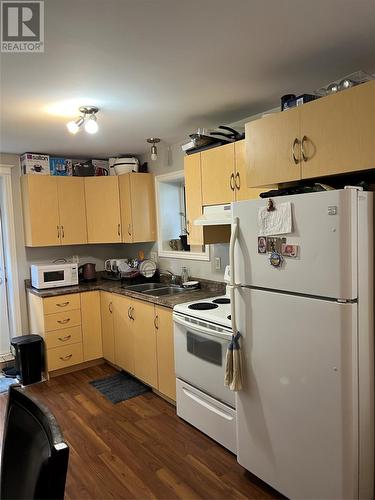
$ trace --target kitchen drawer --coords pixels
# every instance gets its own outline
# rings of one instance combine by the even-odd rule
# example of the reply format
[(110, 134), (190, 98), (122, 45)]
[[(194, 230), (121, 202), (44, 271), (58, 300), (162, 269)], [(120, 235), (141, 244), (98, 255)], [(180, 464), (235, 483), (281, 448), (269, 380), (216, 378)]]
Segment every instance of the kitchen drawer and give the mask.
[(45, 341), (47, 349), (49, 349), (81, 342), (82, 342), (82, 336), (81, 325), (60, 330), (50, 331), (45, 334)]
[(47, 314), (56, 313), (62, 311), (68, 311), (78, 309), (80, 309), (80, 294), (77, 293), (73, 294), (69, 294), (52, 297), (50, 297), (43, 299), (43, 311), (45, 315)]
[(48, 371), (51, 371), (67, 367), (84, 362), (83, 361), (83, 352), (82, 343), (77, 343), (69, 345), (55, 348), (47, 350), (48, 367)]
[(73, 326), (77, 326), (81, 324), (81, 313), (80, 309), (76, 310), (68, 311), (45, 315), (44, 320), (45, 332), (48, 332), (72, 327)]
[[(222, 403), (179, 379), (176, 379), (176, 393), (177, 415), (182, 418), (225, 447), (236, 454), (236, 411), (232, 408)], [(223, 382), (218, 380), (218, 384)]]

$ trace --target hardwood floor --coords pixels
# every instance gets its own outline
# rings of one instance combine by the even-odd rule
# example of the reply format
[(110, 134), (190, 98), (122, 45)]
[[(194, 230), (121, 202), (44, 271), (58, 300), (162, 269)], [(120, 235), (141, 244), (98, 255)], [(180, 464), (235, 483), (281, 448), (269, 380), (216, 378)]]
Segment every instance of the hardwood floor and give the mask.
[[(264, 499), (277, 498), (276, 493), (245, 471), (236, 461), (235, 456), (176, 416), (174, 407), (151, 392), (141, 396), (113, 405), (87, 382), (110, 375), (116, 371), (108, 365), (101, 365), (51, 379), (47, 382), (27, 389), (51, 409), (63, 430), (64, 437), (70, 447), (70, 456), (66, 490), (66, 499), (95, 499), (128, 498), (147, 499), (151, 498), (166, 499), (182, 498), (187, 499), (230, 499), (235, 498)], [(0, 415), (2, 423), (5, 409), (6, 394), (0, 397)]]

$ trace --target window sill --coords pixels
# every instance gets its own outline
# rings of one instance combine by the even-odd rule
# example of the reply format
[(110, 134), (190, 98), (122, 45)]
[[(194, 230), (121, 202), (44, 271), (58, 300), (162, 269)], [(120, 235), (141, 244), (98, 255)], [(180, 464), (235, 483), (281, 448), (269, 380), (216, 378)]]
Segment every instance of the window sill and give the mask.
[(158, 256), (162, 258), (172, 258), (188, 260), (192, 260), (209, 261), (210, 259), (210, 255), (209, 248), (208, 246), (206, 252), (195, 252), (175, 251), (171, 251), (159, 250)]

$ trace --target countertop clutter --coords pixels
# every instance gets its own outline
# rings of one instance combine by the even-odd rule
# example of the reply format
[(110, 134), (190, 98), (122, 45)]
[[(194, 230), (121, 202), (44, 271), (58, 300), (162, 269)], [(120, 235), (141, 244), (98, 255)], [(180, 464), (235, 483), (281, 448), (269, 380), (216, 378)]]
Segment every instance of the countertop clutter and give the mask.
[(103, 279), (99, 279), (93, 282), (81, 283), (77, 285), (73, 286), (54, 288), (42, 290), (38, 290), (32, 287), (30, 280), (25, 280), (25, 286), (27, 291), (41, 298), (55, 297), (56, 296), (94, 291), (100, 291), (113, 293), (145, 301), (172, 309), (176, 305), (184, 302), (197, 300), (217, 296), (225, 293), (225, 286), (223, 283), (200, 279), (202, 288), (198, 290), (188, 290), (173, 296), (152, 296), (124, 288), (122, 284), (118, 281), (112, 281)]

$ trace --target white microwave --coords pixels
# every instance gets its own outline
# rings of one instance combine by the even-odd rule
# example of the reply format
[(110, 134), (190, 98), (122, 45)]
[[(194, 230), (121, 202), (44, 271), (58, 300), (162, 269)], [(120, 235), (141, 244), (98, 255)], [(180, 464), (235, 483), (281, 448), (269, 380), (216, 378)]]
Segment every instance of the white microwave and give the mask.
[(78, 284), (78, 263), (54, 263), (52, 264), (35, 264), (31, 265), (31, 282), (33, 287), (39, 289), (69, 286)]

